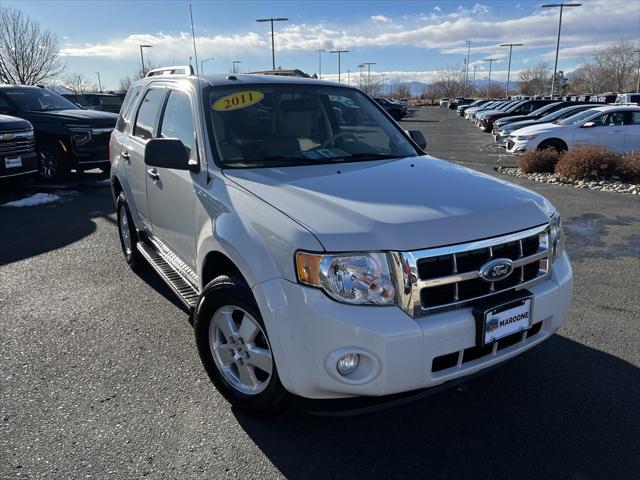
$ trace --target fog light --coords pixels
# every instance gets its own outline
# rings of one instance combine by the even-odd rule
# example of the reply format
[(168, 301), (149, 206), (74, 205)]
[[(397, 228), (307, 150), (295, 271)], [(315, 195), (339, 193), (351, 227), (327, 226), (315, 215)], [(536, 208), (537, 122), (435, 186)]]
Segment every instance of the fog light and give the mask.
[(353, 372), (357, 367), (359, 363), (359, 354), (355, 353), (350, 353), (341, 357), (338, 361), (336, 367), (339, 374), (345, 376)]

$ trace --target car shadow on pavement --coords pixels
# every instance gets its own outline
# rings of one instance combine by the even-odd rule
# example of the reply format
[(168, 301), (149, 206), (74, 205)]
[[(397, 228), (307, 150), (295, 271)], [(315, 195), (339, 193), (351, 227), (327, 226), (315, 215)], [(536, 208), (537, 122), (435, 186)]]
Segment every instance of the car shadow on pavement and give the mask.
[(350, 417), (316, 417), (297, 411), (272, 422), (254, 419), (234, 410), (239, 423), (274, 465), (288, 478), (480, 478), (561, 478), (584, 479), (638, 477), (640, 369), (618, 358), (557, 335), (545, 343), (486, 375), (458, 387), (417, 402), (380, 412)]
[(39, 193), (60, 197), (55, 201), (39, 205), (15, 207), (0, 205), (0, 226), (2, 233), (0, 240), (0, 265), (11, 263), (65, 247), (93, 233), (96, 229), (95, 218), (102, 218), (111, 223), (116, 223), (111, 216), (116, 212), (108, 183), (67, 183), (60, 185), (33, 185), (29, 187), (30, 191), (22, 196), (27, 197)]

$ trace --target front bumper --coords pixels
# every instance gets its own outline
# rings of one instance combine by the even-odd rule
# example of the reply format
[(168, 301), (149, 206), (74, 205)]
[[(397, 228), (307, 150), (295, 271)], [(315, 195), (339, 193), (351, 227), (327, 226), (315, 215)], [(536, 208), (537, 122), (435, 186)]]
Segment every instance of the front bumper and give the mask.
[[(298, 285), (283, 279), (274, 279), (254, 286), (253, 291), (266, 325), (279, 374), (285, 388), (292, 393), (306, 398), (319, 399), (343, 398), (358, 396), (382, 396), (432, 387), (479, 372), (513, 357), (546, 340), (565, 323), (569, 308), (572, 290), (572, 271), (567, 257), (564, 253), (554, 262), (551, 279), (529, 289), (535, 295), (532, 325), (541, 324), (540, 332), (502, 350), (495, 349), (486, 355), (437, 371), (431, 370), (434, 358), (458, 353), (473, 348), (476, 343), (476, 327), (471, 307), (431, 315), (413, 319), (397, 307), (353, 306), (339, 303), (332, 300), (319, 290)], [(352, 378), (339, 376), (335, 368), (337, 358), (347, 352), (360, 352), (362, 372)]]
[[(23, 153), (16, 155), (12, 155), (6, 156), (0, 155), (0, 178), (10, 178), (35, 174), (38, 170), (37, 154), (34, 151), (29, 153)], [(20, 156), (20, 166), (7, 166), (6, 158), (15, 158)]]
[(527, 151), (532, 150), (536, 150), (532, 146), (530, 141), (521, 141), (515, 140), (508, 138), (506, 141), (506, 148), (508, 153), (517, 154), (521, 154)]

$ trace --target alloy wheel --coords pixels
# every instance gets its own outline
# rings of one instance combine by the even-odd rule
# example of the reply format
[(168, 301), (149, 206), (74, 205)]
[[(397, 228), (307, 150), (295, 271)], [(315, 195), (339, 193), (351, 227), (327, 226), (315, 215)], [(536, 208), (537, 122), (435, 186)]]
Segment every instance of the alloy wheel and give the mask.
[(57, 175), (59, 166), (58, 164), (58, 160), (55, 155), (51, 152), (47, 151), (43, 151), (39, 153), (39, 172), (42, 177), (46, 179), (52, 179)]
[(127, 255), (131, 255), (132, 251), (131, 246), (131, 235), (126, 209), (124, 204), (120, 204), (119, 209), (119, 228), (122, 245), (124, 250)]
[(227, 382), (238, 392), (248, 395), (255, 395), (263, 391), (269, 384), (273, 370), (273, 356), (266, 335), (257, 320), (245, 310), (237, 306), (227, 305), (218, 309), (213, 315), (209, 328), (209, 342), (213, 358), (217, 368)]

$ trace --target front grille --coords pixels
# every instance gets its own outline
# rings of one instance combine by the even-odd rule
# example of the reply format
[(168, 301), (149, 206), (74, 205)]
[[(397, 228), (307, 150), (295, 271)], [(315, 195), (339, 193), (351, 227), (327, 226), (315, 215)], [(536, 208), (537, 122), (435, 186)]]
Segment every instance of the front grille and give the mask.
[[(31, 153), (35, 151), (35, 146), (33, 134), (30, 132), (2, 132), (0, 135), (0, 156), (11, 156)], [(4, 135), (13, 136), (12, 138), (2, 139)]]
[[(401, 306), (412, 316), (421, 316), (433, 311), (460, 307), (470, 304), (481, 298), (515, 289), (520, 289), (547, 278), (549, 274), (550, 259), (548, 224), (525, 231), (490, 239), (446, 247), (396, 254), (397, 275), (404, 277), (404, 288), (400, 293)], [(481, 276), (481, 269), (488, 261), (497, 259), (510, 259), (513, 266), (512, 274), (501, 280), (490, 283)]]

